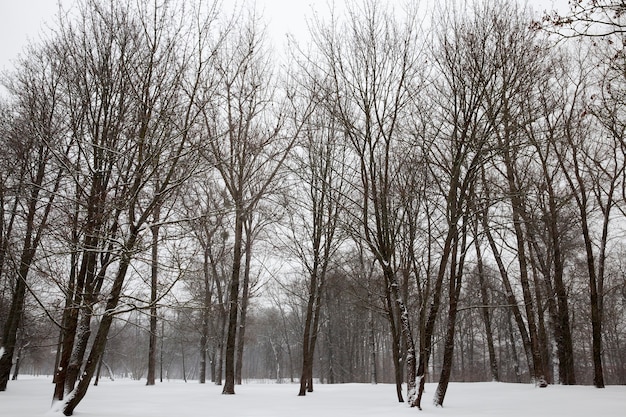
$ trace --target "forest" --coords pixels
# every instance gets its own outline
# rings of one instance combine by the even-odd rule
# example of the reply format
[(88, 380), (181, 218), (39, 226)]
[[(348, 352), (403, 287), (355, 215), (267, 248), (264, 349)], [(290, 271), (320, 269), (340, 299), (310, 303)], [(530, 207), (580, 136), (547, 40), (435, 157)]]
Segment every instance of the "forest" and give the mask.
[(99, 378), (145, 379), (148, 386), (170, 378), (222, 385), (224, 394), (233, 394), (242, 382), (261, 379), (293, 384), (294, 395), (305, 396), (318, 384), (353, 382), (396, 384), (390, 398), (420, 409), (425, 382), (437, 382), (435, 403), (443, 405), (449, 381), (488, 381), (573, 385), (626, 384), (626, 6), (623, 1), (575, 1), (567, 14), (535, 11), (514, 0), (449, 1), (427, 9), (416, 1), (350, 0), (343, 9), (310, 17), (307, 44), (290, 37), (283, 48), (270, 40), (263, 14), (247, 3), (228, 11), (218, 2), (195, 0), (79, 0), (73, 8), (59, 11), (55, 24), (27, 47), (3, 76), (0, 102), (0, 391), (10, 390), (19, 374), (53, 375), (50, 396), (70, 416)]

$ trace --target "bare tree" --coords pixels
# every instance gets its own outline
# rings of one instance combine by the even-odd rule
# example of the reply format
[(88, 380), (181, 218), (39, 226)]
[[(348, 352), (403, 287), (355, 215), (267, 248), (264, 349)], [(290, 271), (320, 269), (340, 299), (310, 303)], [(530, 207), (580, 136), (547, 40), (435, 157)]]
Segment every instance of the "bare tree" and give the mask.
[(536, 81), (545, 78), (547, 71), (545, 60), (547, 46), (541, 43), (537, 33), (529, 28), (529, 18), (524, 10), (510, 2), (501, 4), (491, 12), (496, 20), (492, 28), (493, 56), (497, 77), (490, 87), (490, 93), (485, 95), (484, 108), (498, 143), (506, 188), (506, 197), (509, 201), (516, 244), (515, 250), (527, 324), (528, 338), (527, 342), (532, 361), (531, 375), (534, 381), (544, 377), (545, 371), (540, 349), (536, 301), (531, 288), (530, 261), (527, 244), (528, 232), (524, 221), (526, 217), (526, 202), (528, 183), (527, 167), (531, 165), (527, 162), (528, 156), (521, 153), (526, 141), (523, 126), (531, 121), (527, 118), (525, 99), (533, 96), (533, 88)]
[[(53, 42), (54, 52), (65, 61), (58, 69), (64, 91), (64, 103), (70, 116), (67, 121), (71, 134), (76, 140), (71, 157), (63, 161), (72, 174), (74, 210), (70, 215), (72, 265), (66, 286), (67, 301), (64, 315), (60, 365), (56, 375), (54, 400), (65, 415), (71, 415), (84, 396), (102, 355), (109, 330), (116, 315), (135, 306), (119, 306), (127, 275), (136, 253), (141, 250), (142, 235), (155, 210), (198, 166), (193, 162), (196, 133), (193, 127), (202, 104), (199, 99), (200, 74), (206, 63), (202, 54), (210, 47), (212, 32), (198, 33), (181, 25), (180, 11), (171, 5), (150, 5), (142, 3), (136, 9), (127, 4), (104, 5), (95, 0), (87, 0), (79, 4), (77, 21), (61, 20)], [(214, 16), (210, 12), (205, 16), (198, 14), (198, 20), (207, 30)], [(91, 343), (92, 318), (100, 311), (101, 316)], [(108, 269), (114, 269), (111, 280), (107, 279)], [(158, 22), (150, 25), (154, 13)], [(158, 173), (159, 181), (153, 181)]]
[[(62, 166), (56, 164), (56, 157), (66, 157), (70, 148), (64, 145), (61, 139), (65, 133), (60, 95), (59, 77), (55, 72), (57, 59), (48, 48), (31, 46), (20, 63), (16, 74), (8, 80), (7, 87), (14, 100), (12, 113), (3, 132), (6, 155), (12, 158), (11, 173), (3, 171), (2, 202), (2, 238), (0, 250), (0, 275), (11, 276), (12, 296), (4, 325), (0, 349), (0, 391), (5, 391), (13, 363), (18, 331), (21, 325), (26, 294), (29, 287), (29, 274), (36, 260), (36, 252), (44, 236), (61, 183), (66, 174)], [(21, 245), (21, 253), (10, 253), (13, 245)], [(13, 257), (14, 271), (10, 272), (6, 262)], [(14, 228), (20, 230), (20, 236), (12, 236)]]
[[(355, 176), (353, 206), (348, 212), (353, 213), (358, 235), (375, 257), (382, 271), (390, 303), (389, 320), (399, 319), (398, 327), (391, 323), (392, 333), (396, 335), (396, 368), (400, 366), (400, 340), (404, 340), (409, 402), (412, 407), (417, 405), (416, 353), (411, 323), (398, 280), (396, 254), (400, 215), (395, 198), (398, 168), (405, 162), (398, 151), (400, 139), (407, 134), (404, 121), (410, 109), (412, 93), (420, 88), (421, 74), (417, 21), (413, 10), (406, 10), (407, 21), (399, 24), (394, 18), (393, 9), (384, 9), (377, 1), (368, 1), (360, 5), (349, 3), (346, 21), (339, 24), (333, 21), (332, 26), (326, 27), (320, 23), (313, 34), (316, 46), (321, 56), (317, 63), (322, 73), (328, 74), (329, 80), (324, 84), (331, 107), (345, 135), (354, 156), (354, 172)], [(398, 399), (402, 401), (400, 372), (396, 381)]]
[[(264, 36), (254, 12), (250, 12), (229, 34), (213, 68), (220, 76), (219, 105), (204, 112), (204, 128), (216, 138), (209, 142), (209, 160), (217, 169), (229, 196), (233, 219), (233, 262), (229, 287), (228, 309), (229, 313), (225, 357), (225, 375), (224, 394), (234, 394), (237, 329), (240, 322), (239, 312), (241, 307), (239, 299), (242, 279), (241, 269), (245, 253), (245, 221), (254, 213), (260, 202), (276, 184), (277, 174), (296, 140), (300, 127), (298, 121), (288, 117), (288, 97), (280, 98), (281, 93), (276, 89), (271, 57), (264, 43)], [(295, 120), (293, 127), (287, 124)]]
[(626, 5), (623, 0), (583, 0), (569, 3), (570, 8), (569, 12), (561, 13), (554, 11), (543, 16), (542, 23), (537, 22), (535, 26), (557, 32), (561, 35), (572, 37), (584, 36), (588, 37), (601, 38), (614, 35), (621, 36), (626, 32)]
[(616, 89), (611, 85), (615, 80), (607, 72), (601, 75), (598, 92), (589, 106), (583, 101), (589, 93), (580, 79), (572, 81), (576, 88), (570, 105), (565, 109), (562, 137), (561, 141), (555, 141), (554, 148), (577, 207), (586, 256), (590, 302), (590, 308), (592, 331), (592, 356), (594, 367), (594, 385), (598, 388), (604, 388), (604, 374), (602, 360), (602, 344), (603, 302), (608, 252), (608, 243), (611, 236), (610, 225), (613, 213), (618, 204), (620, 185), (624, 178), (624, 128), (621, 97), (615, 98), (622, 80), (617, 81)]
[[(498, 82), (499, 39), (495, 36), (497, 27), (508, 16), (503, 16), (504, 6), (492, 6), (486, 4), (474, 6), (468, 10), (454, 11), (444, 22), (439, 42), (434, 53), (438, 79), (433, 84), (436, 90), (433, 95), (439, 111), (440, 129), (431, 148), (429, 161), (433, 176), (439, 179), (438, 186), (442, 201), (441, 206), (445, 220), (441, 234), (444, 238), (436, 283), (441, 283), (448, 268), (448, 312), (442, 362), (442, 370), (434, 400), (436, 405), (443, 405), (452, 368), (456, 326), (466, 256), (471, 247), (471, 229), (475, 224), (477, 187), (480, 182), (481, 169), (497, 150), (494, 134), (496, 127), (490, 124), (484, 107), (487, 96)], [(431, 308), (426, 326), (426, 337), (432, 337), (432, 324), (437, 310)], [(422, 361), (428, 362), (429, 347)]]
[[(346, 182), (344, 173), (346, 153), (334, 115), (323, 106), (318, 106), (316, 111), (312, 114), (290, 161), (289, 168), (296, 182), (290, 189), (290, 194), (285, 196), (285, 206), (288, 212), (290, 234), (287, 246), (293, 248), (294, 255), (303, 266), (307, 290), (303, 295), (306, 300), (302, 346), (302, 368), (299, 395), (303, 396), (313, 391), (313, 368), (315, 357), (315, 350), (319, 331), (324, 290), (329, 270), (342, 239), (340, 235), (339, 224), (344, 206), (343, 202)], [(315, 95), (315, 87), (310, 94)]]

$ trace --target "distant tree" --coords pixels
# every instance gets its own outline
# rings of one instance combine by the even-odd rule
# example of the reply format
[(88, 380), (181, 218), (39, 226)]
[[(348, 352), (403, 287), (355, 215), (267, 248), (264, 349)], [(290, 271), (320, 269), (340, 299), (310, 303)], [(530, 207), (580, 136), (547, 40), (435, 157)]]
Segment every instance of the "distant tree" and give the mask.
[[(202, 261), (199, 267), (200, 271), (192, 276), (190, 280), (186, 280), (192, 299), (201, 300), (199, 308), (201, 315), (200, 344), (200, 365), (199, 382), (205, 384), (212, 324), (214, 329), (214, 336), (218, 341), (217, 345), (221, 347), (224, 336), (223, 331), (224, 325), (223, 286), (225, 286), (224, 274), (221, 270), (226, 267), (229, 260), (226, 254), (228, 247), (228, 235), (226, 221), (226, 209), (223, 192), (211, 174), (207, 172), (203, 172), (200, 178), (194, 178), (188, 186), (182, 201), (185, 216), (199, 247)], [(213, 368), (213, 378), (215, 378), (215, 368)]]

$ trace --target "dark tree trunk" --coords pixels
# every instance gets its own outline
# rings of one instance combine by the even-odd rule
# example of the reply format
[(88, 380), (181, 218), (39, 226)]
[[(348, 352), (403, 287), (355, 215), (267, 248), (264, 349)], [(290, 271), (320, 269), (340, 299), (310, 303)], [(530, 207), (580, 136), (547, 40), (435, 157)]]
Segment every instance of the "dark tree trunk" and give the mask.
[(461, 289), (465, 256), (467, 252), (467, 214), (463, 219), (462, 235), (459, 242), (459, 235), (455, 236), (455, 242), (451, 253), (449, 287), (448, 291), (449, 299), (448, 321), (447, 325), (441, 374), (437, 388), (434, 397), (434, 404), (438, 406), (443, 406), (444, 401), (452, 370), (452, 366), (454, 355), (455, 332), (459, 298)]
[(564, 268), (563, 259), (563, 255), (561, 251), (561, 234), (558, 227), (557, 210), (557, 203), (551, 184), (549, 187), (549, 199), (551, 216), (550, 223), (550, 231), (553, 249), (554, 267), (554, 292), (557, 302), (557, 309), (556, 326), (559, 330), (556, 342), (559, 361), (559, 383), (567, 385), (575, 385), (576, 381), (574, 361), (573, 344), (569, 315), (568, 297), (566, 288), (563, 279)]
[[(298, 396), (305, 396), (307, 391), (308, 383), (309, 379), (311, 378), (313, 365), (312, 360), (312, 356), (309, 352), (310, 346), (310, 340), (312, 328), (314, 295), (311, 291), (309, 295), (309, 300), (307, 304), (307, 311), (305, 319), (302, 350), (302, 370), (300, 380), (300, 386)], [(311, 288), (314, 284), (313, 280), (311, 282)]]
[[(114, 280), (105, 308), (105, 312), (102, 317), (84, 369), (78, 384), (69, 396), (64, 406), (62, 411), (64, 415), (68, 416), (72, 415), (76, 407), (84, 397), (97, 368), (98, 363), (104, 351), (110, 327), (114, 318), (114, 313), (119, 301), (126, 275), (131, 260), (130, 254), (124, 253), (120, 261), (120, 265)], [(138, 231), (139, 230), (135, 229), (126, 244), (126, 248), (134, 248)]]
[[(237, 208), (235, 214), (235, 231), (233, 253), (233, 263), (230, 283), (228, 324), (225, 351), (225, 366), (224, 385), (222, 394), (232, 395), (235, 394), (235, 358), (237, 329), (238, 325), (239, 301), (240, 273), (242, 257), (243, 230), (244, 214), (242, 208)], [(236, 203), (239, 203), (239, 199), (235, 199)]]
[(458, 298), (460, 294), (462, 272), (457, 270), (456, 276), (450, 279), (449, 304), (449, 308), (447, 320), (446, 335), (444, 343), (444, 348), (441, 373), (434, 397), (434, 404), (438, 406), (442, 406), (445, 398), (451, 374), (454, 355), (454, 344), (456, 320), (458, 309)]
[(387, 280), (386, 276), (386, 286), (385, 297), (387, 314), (386, 315), (389, 323), (390, 329), (392, 348), (392, 360), (394, 368), (394, 373), (397, 398), (399, 402), (404, 402), (402, 391), (402, 385), (404, 382), (404, 373), (402, 367), (402, 359), (401, 336), (400, 323), (397, 322), (397, 316), (396, 311), (398, 308), (393, 299), (391, 284)]
[(156, 373), (157, 346), (158, 318), (157, 299), (158, 291), (158, 255), (159, 237), (160, 205), (156, 204), (153, 217), (154, 223), (151, 227), (152, 236), (151, 259), (151, 276), (150, 313), (148, 361), (147, 380), (146, 385), (151, 386), (155, 385)]
[(382, 268), (386, 283), (388, 283), (390, 297), (395, 301), (395, 305), (398, 310), (400, 317), (399, 319), (401, 331), (397, 336), (398, 349), (395, 349), (401, 355), (400, 344), (403, 340), (406, 351), (406, 366), (407, 398), (410, 407), (420, 407), (418, 400), (418, 388), (417, 384), (418, 380), (416, 358), (417, 358), (414, 340), (412, 333), (408, 310), (403, 300), (395, 273), (391, 267), (391, 262), (383, 262)]
[(586, 261), (589, 278), (590, 316), (592, 329), (592, 358), (594, 369), (594, 387), (605, 388), (602, 358), (602, 304), (606, 255), (606, 248), (611, 209), (614, 203), (612, 197), (616, 181), (611, 182), (609, 188), (606, 192), (608, 199), (603, 205), (601, 195), (596, 195), (596, 199), (600, 206), (603, 217), (603, 225), (599, 245), (599, 251), (596, 270), (596, 261), (594, 253), (594, 244), (588, 221), (589, 197), (583, 172), (580, 166), (578, 146), (572, 138), (568, 138), (572, 153), (569, 159), (574, 163), (571, 168), (565, 166), (565, 155), (559, 155), (559, 162), (563, 168), (571, 188), (574, 193), (580, 216), (580, 223), (582, 231), (586, 255)]
[[(370, 382), (372, 384), (377, 384), (377, 374), (376, 351), (376, 343), (374, 323), (374, 318), (372, 309), (370, 308), (368, 312), (369, 341), (369, 360)], [(371, 294), (368, 290), (368, 303), (371, 307), (372, 303), (371, 298)]]
[(6, 391), (7, 385), (13, 365), (13, 360), (17, 337), (17, 329), (19, 328), (23, 310), (26, 288), (25, 282), (27, 269), (22, 277), (24, 268), (22, 267), (20, 272), (16, 281), (11, 304), (5, 325), (2, 342), (0, 346), (3, 350), (3, 354), (0, 358), (0, 391)]
[(164, 356), (164, 345), (163, 347), (164, 341), (164, 322), (162, 319), (161, 324), (160, 344), (160, 348), (159, 373), (159, 378), (160, 382), (163, 382), (163, 378)]
[(72, 391), (75, 387), (75, 385), (81, 375), (81, 370), (91, 334), (91, 320), (92, 316), (91, 303), (81, 308), (81, 315), (74, 346), (70, 358), (65, 381), (65, 392), (68, 393)]
[(485, 215), (483, 217), (483, 229), (488, 239), (491, 250), (497, 265), (505, 292), (505, 296), (510, 310), (512, 314), (520, 334), (527, 364), (528, 364), (529, 368), (532, 367), (532, 353), (531, 344), (526, 325), (513, 290), (506, 267), (498, 249), (497, 244), (490, 231), (490, 227), (487, 223), (487, 219)]
[[(550, 350), (548, 342), (548, 337), (545, 322), (545, 308), (541, 307), (544, 305), (544, 297), (541, 288), (539, 273), (535, 267), (532, 259), (532, 255), (530, 255), (530, 260), (533, 265), (533, 272), (535, 297), (537, 308), (537, 329), (539, 349), (543, 369), (542, 380), (547, 383), (553, 383), (552, 370), (550, 358)], [(529, 247), (529, 255), (533, 250)], [(534, 239), (534, 236), (529, 238)]]
[(247, 310), (249, 302), (250, 288), (250, 274), (252, 251), (252, 234), (253, 232), (250, 218), (247, 218), (245, 226), (246, 231), (245, 249), (244, 278), (243, 276), (241, 303), (239, 330), (237, 336), (236, 364), (235, 371), (235, 384), (242, 385), (242, 373), (246, 328)]
[(528, 328), (532, 358), (531, 377), (534, 382), (544, 377), (543, 363), (540, 350), (538, 332), (536, 323), (535, 308), (535, 301), (531, 293), (530, 282), (528, 275), (528, 261), (526, 253), (526, 237), (522, 228), (523, 220), (522, 210), (523, 212), (522, 192), (515, 183), (515, 176), (513, 163), (507, 143), (504, 150), (506, 170), (510, 196), (509, 194), (512, 211), (512, 217), (517, 246), (517, 256), (519, 268), (520, 278)]
[(432, 350), (433, 334), (437, 317), (441, 303), (441, 295), (446, 267), (452, 248), (453, 239), (456, 234), (456, 227), (453, 222), (452, 225), (448, 231), (439, 266), (436, 280), (434, 284), (431, 304), (421, 337), (420, 352), (417, 366), (418, 366), (416, 378), (418, 383), (418, 389), (416, 402), (416, 406), (421, 410), (421, 401), (425, 386), (425, 377)]
[(20, 327), (23, 314), (28, 275), (36, 253), (43, 229), (47, 223), (48, 216), (53, 204), (55, 194), (60, 184), (61, 171), (57, 176), (54, 188), (45, 206), (38, 226), (36, 222), (36, 215), (39, 210), (41, 185), (45, 177), (47, 161), (47, 151), (45, 146), (40, 146), (38, 155), (37, 170), (33, 183), (33, 188), (28, 199), (28, 213), (26, 217), (25, 230), (22, 252), (20, 256), (15, 284), (8, 315), (4, 327), (0, 346), (3, 350), (3, 354), (0, 358), (0, 392), (5, 391), (10, 376), (17, 337), (17, 332)]
[(313, 392), (313, 377), (314, 355), (317, 338), (319, 331), (319, 322), (320, 322), (322, 294), (325, 288), (325, 276), (320, 274), (325, 274), (325, 270), (321, 272), (317, 262), (315, 262), (310, 279), (309, 293), (303, 338), (303, 359), (302, 372), (300, 382), (299, 396), (304, 396), (308, 392)]
[[(204, 384), (206, 381), (207, 359), (208, 347), (209, 329), (210, 313), (212, 294), (210, 275), (210, 248), (208, 243), (204, 250), (203, 269), (204, 286), (203, 290), (204, 296), (202, 314), (202, 325), (200, 343), (200, 370), (199, 383)], [(212, 375), (214, 375), (214, 368), (212, 363)]]
[(598, 281), (596, 271), (590, 234), (586, 219), (582, 223), (586, 249), (589, 278), (590, 303), (591, 311), (592, 339), (592, 357), (594, 368), (594, 379), (593, 377), (594, 386), (598, 388), (605, 388), (604, 380), (602, 358), (602, 324), (601, 301), (602, 296), (598, 290)]
[(13, 375), (11, 379), (12, 380), (17, 380), (20, 372), (20, 366), (23, 359), (24, 353), (29, 343), (28, 341), (26, 344), (20, 343), (20, 347), (18, 349), (17, 353), (16, 358)]
[(521, 383), (521, 373), (519, 365), (519, 362), (516, 345), (512, 322), (511, 321), (511, 313), (509, 309), (509, 314), (507, 318), (507, 322), (508, 326), (507, 326), (511, 351), (511, 357), (513, 365), (513, 368), (517, 383)]

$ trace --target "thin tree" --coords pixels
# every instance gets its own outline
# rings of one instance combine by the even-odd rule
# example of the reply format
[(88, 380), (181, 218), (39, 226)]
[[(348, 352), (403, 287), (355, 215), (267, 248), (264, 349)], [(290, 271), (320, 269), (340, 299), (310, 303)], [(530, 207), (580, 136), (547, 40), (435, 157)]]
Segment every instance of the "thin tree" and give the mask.
[(303, 267), (306, 275), (306, 292), (302, 295), (306, 299), (302, 347), (302, 363), (299, 395), (303, 396), (313, 391), (313, 369), (316, 345), (320, 326), (324, 289), (333, 258), (342, 241), (339, 231), (339, 224), (343, 207), (343, 196), (345, 192), (345, 176), (343, 170), (346, 155), (344, 145), (340, 139), (338, 125), (332, 113), (322, 106), (318, 106), (310, 118), (289, 164), (289, 169), (302, 187), (291, 187), (290, 196), (286, 196), (285, 205), (288, 209), (289, 227), (292, 233), (288, 244)]
[(214, 165), (229, 196), (233, 220), (233, 256), (229, 287), (227, 335), (225, 350), (225, 375), (224, 394), (234, 394), (237, 329), (240, 322), (240, 295), (242, 276), (241, 271), (245, 253), (245, 238), (244, 227), (246, 219), (256, 210), (260, 202), (276, 184), (276, 178), (298, 135), (301, 125), (297, 120), (288, 117), (289, 95), (283, 100), (278, 97), (280, 93), (276, 90), (271, 57), (265, 44), (263, 31), (253, 11), (229, 33), (213, 68), (220, 76), (219, 106), (204, 112), (204, 128), (218, 139), (209, 141), (209, 162)]
[[(441, 210), (445, 210), (445, 228), (441, 234), (445, 236), (438, 271), (438, 282), (442, 280), (448, 268), (448, 311), (443, 353), (441, 374), (433, 402), (439, 406), (443, 404), (451, 374), (454, 349), (457, 316), (466, 256), (471, 246), (468, 240), (475, 212), (476, 187), (480, 179), (480, 169), (493, 155), (495, 148), (493, 133), (494, 128), (489, 124), (483, 107), (486, 96), (497, 81), (497, 66), (493, 64), (499, 41), (493, 39), (493, 25), (498, 21), (497, 11), (475, 5), (473, 9), (453, 12), (449, 17), (451, 21), (443, 24), (444, 28), (434, 54), (439, 81), (434, 82), (435, 92), (433, 101), (438, 104), (440, 128), (429, 154), (429, 165), (433, 171), (432, 176), (439, 179), (438, 186), (442, 201)], [(433, 311), (431, 311), (427, 325), (431, 323)]]

